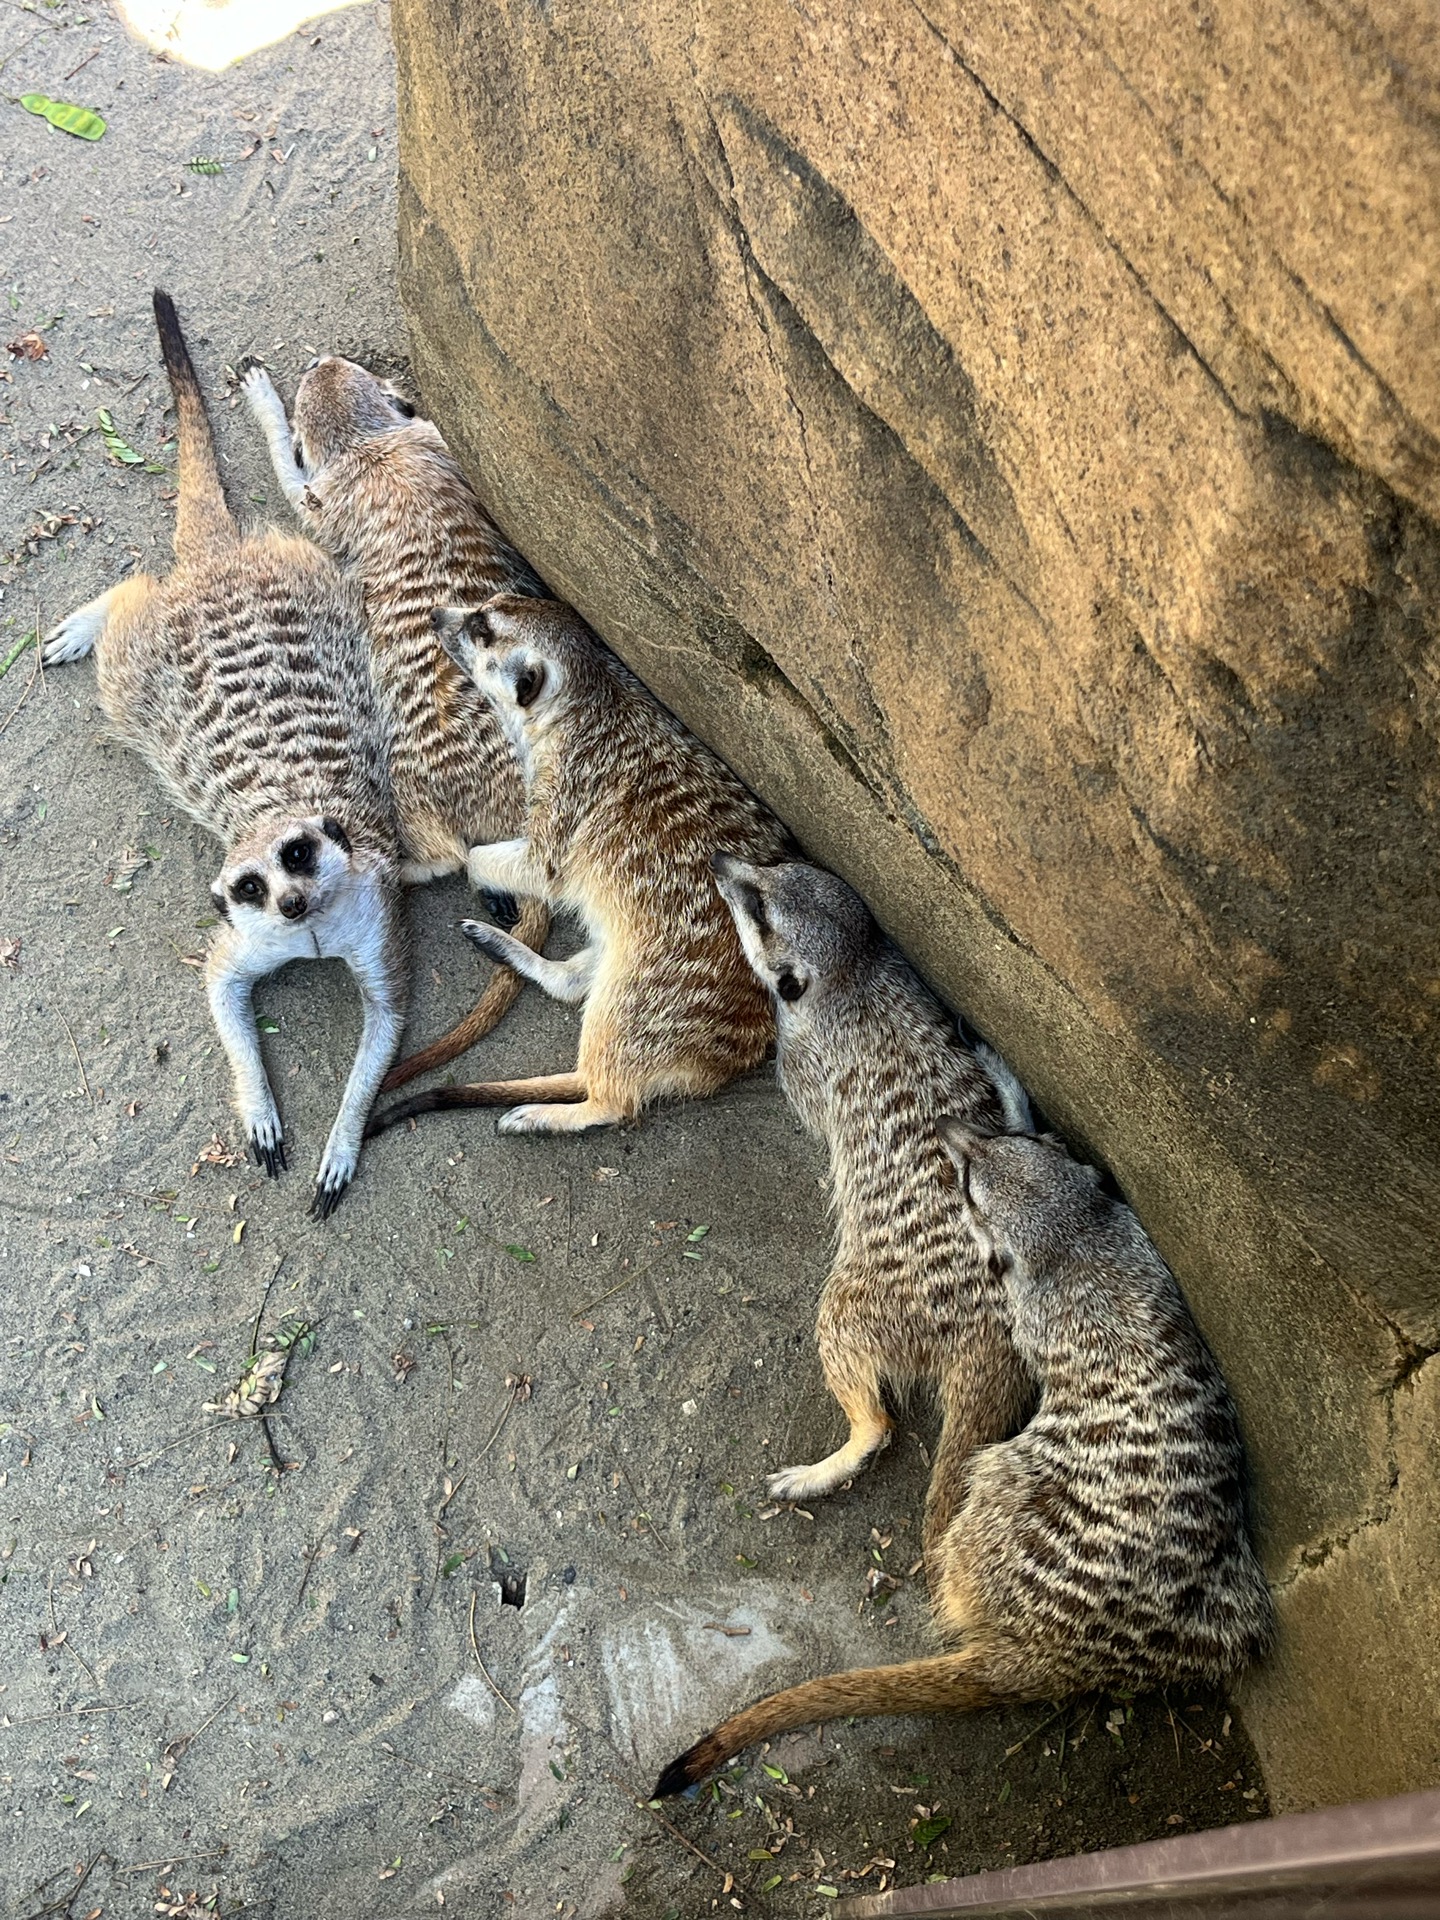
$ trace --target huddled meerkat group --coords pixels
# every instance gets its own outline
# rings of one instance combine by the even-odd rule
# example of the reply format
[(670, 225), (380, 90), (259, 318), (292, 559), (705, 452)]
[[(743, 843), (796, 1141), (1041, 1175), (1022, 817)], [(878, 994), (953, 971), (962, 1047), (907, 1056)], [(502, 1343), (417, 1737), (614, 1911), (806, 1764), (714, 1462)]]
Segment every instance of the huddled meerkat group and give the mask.
[[(212, 893), (220, 924), (205, 979), (249, 1146), (270, 1175), (286, 1168), (286, 1143), (259, 1049), (250, 996), (257, 980), (297, 957), (344, 957), (365, 1003), (361, 1041), (318, 1172), (312, 1212), (324, 1219), (355, 1175), (363, 1138), (438, 1107), (503, 1106), (506, 1132), (563, 1132), (631, 1120), (656, 1099), (711, 1094), (776, 1051), (780, 1084), (799, 1117), (827, 1145), (838, 1238), (817, 1314), (820, 1363), (849, 1431), (827, 1458), (771, 1475), (776, 1499), (816, 1499), (856, 1475), (890, 1437), (887, 1388), (931, 1381), (943, 1420), (924, 1513), (924, 1561), (944, 1653), (810, 1680), (761, 1700), (714, 1729), (662, 1770), (656, 1795), (681, 1791), (760, 1738), (834, 1716), (972, 1709), (1099, 1688), (1223, 1680), (1266, 1650), (1272, 1602), (1247, 1530), (1242, 1446), (1229, 1393), (1172, 1277), (1133, 1213), (1032, 1120), (1025, 1094), (1001, 1059), (943, 1009), (846, 883), (804, 861), (782, 825), (543, 584), (486, 514), (442, 438), (393, 385), (334, 355), (305, 369), (291, 420), (261, 365), (242, 362), (241, 386), (306, 536), (241, 533), (227, 507), (200, 388), (170, 299), (157, 291), (154, 312), (178, 416), (179, 492), (172, 573), (133, 576), (67, 617), (44, 642), (47, 665), (94, 653), (109, 722), (226, 850)], [(409, 963), (403, 889), (462, 867), (504, 928), (469, 920), (461, 930), (500, 969), (466, 1020), (397, 1068)], [(377, 1093), (455, 1057), (498, 1021), (526, 980), (584, 1010), (574, 1070), (434, 1089), (371, 1114)], [(563, 962), (542, 955), (552, 910), (580, 920), (586, 944)]]

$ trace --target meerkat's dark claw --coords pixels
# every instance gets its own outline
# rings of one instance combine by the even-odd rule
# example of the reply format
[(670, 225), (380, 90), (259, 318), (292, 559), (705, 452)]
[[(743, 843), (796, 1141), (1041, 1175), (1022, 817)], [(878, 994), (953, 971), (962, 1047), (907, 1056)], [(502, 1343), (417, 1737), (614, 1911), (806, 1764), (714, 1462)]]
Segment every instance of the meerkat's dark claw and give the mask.
[(280, 1137), (270, 1141), (263, 1141), (257, 1136), (251, 1136), (250, 1146), (257, 1164), (263, 1168), (269, 1178), (276, 1178), (282, 1172), (288, 1170), (284, 1143)]
[(318, 1183), (308, 1212), (311, 1219), (321, 1223), (330, 1217), (348, 1190), (351, 1180), (347, 1177), (338, 1184)]
[(268, 370), (265, 362), (253, 353), (246, 353), (236, 364), (234, 370), (237, 383), (243, 382), (247, 375), (256, 370), (264, 372)]
[(520, 909), (515, 896), (507, 891), (482, 886), (479, 892), (480, 900), (486, 912), (494, 922), (506, 931), (512, 930), (520, 918)]
[(466, 920), (459, 923), (459, 929), (467, 939), (489, 958), (504, 962), (508, 957), (504, 947), (497, 940), (497, 936), (504, 938), (499, 929), (484, 922)]

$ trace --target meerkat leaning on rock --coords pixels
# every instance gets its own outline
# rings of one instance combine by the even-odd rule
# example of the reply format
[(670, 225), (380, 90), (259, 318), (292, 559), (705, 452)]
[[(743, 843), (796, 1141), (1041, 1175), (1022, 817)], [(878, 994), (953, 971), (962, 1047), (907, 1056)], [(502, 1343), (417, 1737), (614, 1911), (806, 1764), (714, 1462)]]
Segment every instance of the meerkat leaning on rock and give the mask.
[(956, 1651), (899, 1665), (840, 1673), (777, 1693), (722, 1724), (669, 1766), (656, 1786), (657, 1797), (683, 1790), (748, 1745), (805, 1723), (841, 1717), (983, 1708), (1101, 1689), (1148, 1690), (1183, 1682), (1217, 1684), (1265, 1652), (1273, 1632), (1273, 1604), (1246, 1525), (1241, 1441), (1230, 1395), (1178, 1287), (1131, 1210), (1102, 1190), (1098, 1175), (1047, 1138), (987, 1135), (949, 1119), (941, 1125), (973, 1231), (1006, 1285), (1014, 1341), (1041, 1390), (1038, 1409), (1020, 1435), (981, 1450), (969, 1463), (962, 1504), (938, 1544), (930, 1579), (937, 1624)]
[(884, 1403), (883, 1386), (924, 1380), (936, 1383), (943, 1422), (931, 1477), (924, 1524), (927, 1552), (947, 1526), (960, 1497), (965, 1462), (976, 1447), (1013, 1433), (1033, 1399), (1033, 1387), (1010, 1341), (1004, 1286), (976, 1245), (936, 1121), (947, 1110), (994, 1129), (1029, 1125), (1028, 1103), (1010, 1071), (984, 1043), (971, 1044), (880, 929), (859, 897), (838, 877), (800, 861), (766, 866), (723, 855), (714, 863), (718, 884), (756, 974), (775, 998), (779, 1082), (804, 1124), (827, 1142), (838, 1243), (817, 1313), (817, 1340), (824, 1378), (850, 1424), (845, 1444), (817, 1464), (787, 1468), (769, 1477), (771, 1496), (796, 1501), (823, 1496), (857, 1473), (888, 1440), (894, 1422)]
[[(309, 363), (297, 389), (291, 423), (266, 368), (252, 357), (239, 363), (241, 391), (266, 440), (279, 483), (307, 532), (360, 577), (371, 638), (373, 675), (389, 730), (391, 778), (407, 860), (401, 875), (411, 885), (463, 869), (470, 847), (517, 833), (525, 804), (523, 780), (512, 749), (484, 697), (440, 646), (430, 616), (437, 605), (476, 606), (500, 592), (542, 597), (547, 590), (493, 524), (434, 424), (422, 418), (396, 386), (339, 355), (324, 355)], [(388, 1090), (454, 1058), (488, 1033), (516, 998), (522, 982), (514, 971), (502, 967), (465, 1020), (423, 1050), (397, 1063), (384, 1084)], [(532, 898), (521, 904), (516, 932), (523, 945), (538, 951), (548, 934), (549, 915), (542, 901)], [(513, 919), (514, 905), (496, 901), (491, 910)]]
[(157, 290), (153, 309), (177, 412), (179, 477), (174, 569), (165, 580), (134, 575), (72, 614), (45, 639), (44, 660), (53, 665), (96, 652), (100, 698), (115, 733), (145, 758), (186, 811), (225, 843), (227, 855), (211, 896), (223, 923), (204, 970), (210, 1007), (232, 1067), (238, 1113), (257, 1159), (273, 1177), (287, 1165), (281, 1125), (262, 1059), (251, 1001), (255, 983), (294, 958), (343, 957), (359, 985), (365, 1011), (361, 1040), (319, 1170), (312, 1213), (325, 1218), (354, 1176), (367, 1115), (403, 1027), (407, 963), (401, 903), (399, 840), (387, 772), (384, 728), (371, 684), (360, 594), (310, 541), (277, 533), (243, 536), (226, 506), (201, 390), (170, 298)]
[(521, 837), (471, 851), (470, 879), (572, 910), (585, 925), (587, 945), (563, 963), (544, 960), (498, 929), (467, 921), (462, 929), (481, 950), (521, 972), (555, 998), (585, 1006), (575, 1071), (535, 1079), (433, 1089), (383, 1110), (372, 1120), (372, 1134), (422, 1112), (475, 1105), (510, 1105), (499, 1126), (506, 1132), (578, 1130), (630, 1119), (659, 1097), (708, 1095), (764, 1058), (774, 1037), (769, 998), (748, 966), (732, 921), (715, 889), (710, 862), (722, 848), (758, 860), (778, 859), (789, 847), (785, 830), (719, 760), (662, 707), (569, 609), (557, 603), (500, 595), (478, 612), (437, 611), (436, 629), (493, 704), (525, 771), (529, 800)]

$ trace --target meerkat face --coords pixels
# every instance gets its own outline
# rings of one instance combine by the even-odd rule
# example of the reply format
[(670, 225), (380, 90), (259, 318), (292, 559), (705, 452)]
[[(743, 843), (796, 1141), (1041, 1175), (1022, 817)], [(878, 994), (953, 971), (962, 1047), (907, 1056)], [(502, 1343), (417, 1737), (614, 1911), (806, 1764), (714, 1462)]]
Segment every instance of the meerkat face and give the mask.
[(331, 817), (290, 820), (277, 827), (272, 824), (233, 847), (210, 895), (219, 916), (236, 927), (303, 923), (323, 913), (353, 866), (351, 842), (342, 824)]
[(381, 380), (356, 363), (332, 354), (312, 360), (299, 383), (292, 416), (298, 460), (312, 469), (323, 468), (330, 459), (365, 440), (405, 427), (416, 418), (416, 408), (393, 382)]
[(980, 1249), (1005, 1266), (1021, 1260), (1027, 1268), (1042, 1267), (1066, 1252), (1095, 1211), (1110, 1204), (1100, 1190), (1100, 1171), (1075, 1160), (1052, 1136), (990, 1133), (948, 1115), (937, 1122), (941, 1138), (956, 1167), (968, 1223)]
[(781, 1021), (802, 1019), (835, 981), (852, 976), (857, 966), (873, 956), (879, 942), (879, 930), (857, 895), (835, 876), (800, 861), (761, 867), (720, 852), (711, 859), (717, 885), (733, 917), (746, 955), (758, 977), (775, 997)]
[(534, 603), (515, 597), (515, 612), (509, 596), (498, 596), (480, 609), (436, 608), (431, 619), (442, 647), (492, 705), (511, 740), (533, 742), (555, 719), (568, 674), (562, 650), (545, 644), (544, 629), (526, 615)]

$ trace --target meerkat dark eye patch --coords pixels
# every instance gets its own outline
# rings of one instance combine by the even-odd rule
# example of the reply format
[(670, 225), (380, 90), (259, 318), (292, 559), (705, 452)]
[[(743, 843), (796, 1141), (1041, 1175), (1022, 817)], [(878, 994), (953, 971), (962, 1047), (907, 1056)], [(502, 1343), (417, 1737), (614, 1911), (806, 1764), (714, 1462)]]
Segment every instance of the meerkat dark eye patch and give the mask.
[(344, 827), (339, 821), (331, 817), (327, 817), (322, 820), (322, 830), (329, 839), (347, 853), (351, 851), (351, 841)]
[(514, 686), (514, 695), (517, 706), (524, 710), (532, 706), (544, 688), (546, 676), (544, 666), (525, 665), (516, 675)]
[(232, 884), (230, 891), (232, 901), (249, 906), (263, 906), (268, 896), (267, 884), (262, 876), (255, 874), (246, 874)]
[(314, 866), (315, 846), (307, 835), (286, 843), (281, 847), (280, 858), (282, 866), (287, 873), (293, 875), (302, 875), (310, 873)]
[(806, 984), (799, 979), (793, 971), (787, 968), (779, 974), (776, 984), (776, 990), (780, 998), (791, 1003), (799, 1000), (806, 991)]
[(771, 926), (763, 899), (758, 890), (753, 887), (743, 889), (743, 899), (746, 912), (756, 932), (763, 938), (771, 932)]
[(413, 419), (416, 415), (416, 408), (409, 402), (397, 396), (391, 395), (391, 403), (395, 410), (405, 419)]
[(213, 905), (220, 918), (226, 922), (230, 921), (230, 913), (229, 904), (223, 892), (218, 888), (211, 888), (210, 897)]

